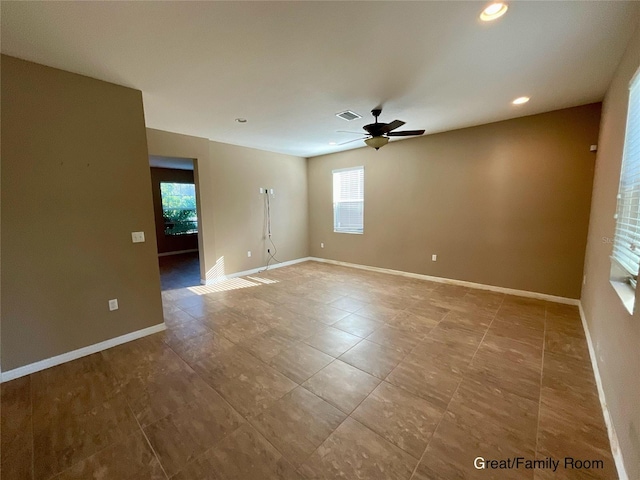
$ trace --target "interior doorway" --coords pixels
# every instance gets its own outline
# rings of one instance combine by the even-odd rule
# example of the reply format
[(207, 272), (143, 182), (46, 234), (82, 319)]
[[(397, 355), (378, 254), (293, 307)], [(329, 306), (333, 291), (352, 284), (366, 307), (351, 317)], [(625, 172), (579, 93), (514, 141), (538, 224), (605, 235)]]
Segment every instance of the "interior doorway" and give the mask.
[(198, 202), (193, 159), (154, 156), (150, 156), (150, 169), (152, 185), (157, 244), (162, 290), (169, 290), (200, 285), (199, 240), (200, 231), (198, 217)]

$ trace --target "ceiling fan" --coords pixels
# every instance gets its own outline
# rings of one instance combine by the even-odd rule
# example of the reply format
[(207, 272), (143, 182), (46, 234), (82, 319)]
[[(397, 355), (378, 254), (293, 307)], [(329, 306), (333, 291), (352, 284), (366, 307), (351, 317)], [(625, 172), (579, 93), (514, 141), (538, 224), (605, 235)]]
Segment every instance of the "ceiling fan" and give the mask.
[[(375, 122), (364, 126), (363, 128), (366, 132), (367, 136), (338, 144), (342, 145), (363, 139), (367, 145), (377, 150), (389, 142), (389, 137), (412, 136), (418, 136), (424, 134), (425, 130), (415, 130), (393, 131), (405, 124), (405, 122), (400, 120), (395, 120), (389, 123), (382, 123), (377, 121), (382, 111), (379, 107), (370, 111), (375, 118)], [(359, 132), (354, 132), (340, 131), (346, 133), (361, 133)]]

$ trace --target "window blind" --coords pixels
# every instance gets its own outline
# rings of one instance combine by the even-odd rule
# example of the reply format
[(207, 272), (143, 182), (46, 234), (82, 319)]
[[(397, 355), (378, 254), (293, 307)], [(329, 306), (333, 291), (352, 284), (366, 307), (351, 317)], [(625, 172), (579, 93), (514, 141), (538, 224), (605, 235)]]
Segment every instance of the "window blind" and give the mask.
[(364, 188), (364, 166), (337, 170), (333, 170), (333, 198), (334, 220), (334, 232), (347, 233), (363, 233)]
[(630, 90), (625, 139), (623, 157), (616, 213), (616, 225), (612, 257), (635, 281), (637, 277), (640, 265), (640, 76), (637, 75), (631, 85)]

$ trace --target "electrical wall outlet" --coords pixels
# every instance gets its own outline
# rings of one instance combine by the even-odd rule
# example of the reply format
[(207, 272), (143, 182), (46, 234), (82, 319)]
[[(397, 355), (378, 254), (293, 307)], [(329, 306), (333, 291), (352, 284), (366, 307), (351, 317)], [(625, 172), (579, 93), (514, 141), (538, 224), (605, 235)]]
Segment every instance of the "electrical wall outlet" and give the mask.
[(586, 273), (583, 277), (583, 285), (586, 285), (587, 281), (587, 278)]
[(247, 257), (251, 257), (252, 255), (251, 251), (248, 251), (247, 253)]
[(270, 194), (273, 195), (275, 194), (275, 192), (273, 188), (270, 189)]
[(260, 194), (264, 194), (265, 192), (264, 188), (260, 187), (262, 188), (259, 188), (259, 192)]
[(116, 299), (110, 299), (108, 302), (109, 310), (111, 311), (118, 310), (119, 306), (118, 305), (118, 300)]
[(324, 243), (320, 243), (320, 247), (323, 248), (324, 248)]
[(431, 258), (433, 262), (437, 261), (437, 255), (435, 254), (434, 253), (431, 257)]
[(145, 242), (145, 236), (143, 231), (139, 232), (132, 232), (131, 234), (133, 243), (141, 243)]

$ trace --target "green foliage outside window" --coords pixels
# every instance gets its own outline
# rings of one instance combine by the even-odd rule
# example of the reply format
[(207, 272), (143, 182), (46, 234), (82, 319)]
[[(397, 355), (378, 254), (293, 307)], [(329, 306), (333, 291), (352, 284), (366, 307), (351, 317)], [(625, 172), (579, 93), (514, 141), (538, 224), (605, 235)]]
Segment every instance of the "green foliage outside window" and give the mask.
[(163, 213), (165, 229), (165, 235), (172, 235), (195, 234), (198, 230), (198, 222), (196, 208), (195, 184), (160, 182)]

